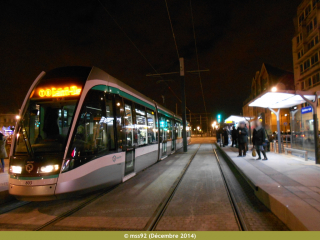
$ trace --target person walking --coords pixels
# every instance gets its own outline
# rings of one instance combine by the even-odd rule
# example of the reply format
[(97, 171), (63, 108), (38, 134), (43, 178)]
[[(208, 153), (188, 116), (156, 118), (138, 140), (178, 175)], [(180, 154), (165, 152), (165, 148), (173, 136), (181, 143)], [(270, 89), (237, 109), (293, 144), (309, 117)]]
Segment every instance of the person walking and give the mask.
[(261, 152), (263, 153), (264, 157), (264, 159), (262, 159), (263, 160), (268, 160), (265, 150), (266, 143), (266, 139), (265, 130), (262, 126), (262, 124), (259, 119), (256, 122), (256, 126), (254, 130), (253, 131), (253, 144), (258, 154), (258, 158), (255, 160), (261, 160), (261, 158)]
[(1, 166), (2, 170), (0, 171), (4, 172), (5, 166), (4, 162), (4, 158), (7, 158), (7, 153), (5, 148), (6, 142), (6, 138), (0, 131), (0, 152)]
[(238, 138), (238, 143), (239, 153), (238, 157), (245, 157), (246, 155), (246, 151), (245, 147), (248, 140), (248, 130), (245, 126), (245, 122), (240, 122), (240, 125), (237, 130)]
[(232, 140), (232, 148), (234, 145), (237, 146), (237, 131), (234, 125), (231, 132)]

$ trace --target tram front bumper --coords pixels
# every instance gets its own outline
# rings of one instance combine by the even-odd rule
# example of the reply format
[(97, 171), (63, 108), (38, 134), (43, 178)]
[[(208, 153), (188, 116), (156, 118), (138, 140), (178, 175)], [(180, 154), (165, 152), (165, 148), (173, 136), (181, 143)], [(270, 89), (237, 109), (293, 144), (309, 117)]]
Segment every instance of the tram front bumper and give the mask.
[(9, 194), (10, 194), (14, 196), (19, 200), (28, 201), (43, 201), (56, 199), (55, 195), (56, 184), (37, 186), (27, 186), (10, 184), (9, 189)]

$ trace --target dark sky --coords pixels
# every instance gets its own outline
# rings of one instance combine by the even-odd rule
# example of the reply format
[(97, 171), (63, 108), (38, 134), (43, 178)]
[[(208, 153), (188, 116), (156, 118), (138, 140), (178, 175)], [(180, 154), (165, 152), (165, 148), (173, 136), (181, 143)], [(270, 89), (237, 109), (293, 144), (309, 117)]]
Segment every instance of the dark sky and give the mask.
[[(161, 94), (165, 95), (167, 108), (174, 110), (177, 100), (162, 82), (158, 83), (156, 78), (145, 77), (146, 73), (155, 73), (119, 29), (96, 0), (84, 1), (32, 0), (28, 1), (6, 0), (0, 2), (0, 33), (0, 56), (1, 60), (0, 69), (0, 112), (15, 111), (19, 108), (30, 85), (42, 70), (47, 71), (57, 67), (73, 65), (96, 66), (100, 68), (158, 102), (162, 101)], [(238, 114), (242, 111), (242, 104), (249, 94), (252, 79), (256, 71), (260, 71), (263, 61), (292, 72), (292, 52), (291, 41), (294, 34), (293, 19), (301, 0), (193, 0), (193, 9), (201, 70), (210, 68), (210, 72), (202, 74), (202, 78), (207, 110), (213, 114), (221, 112), (225, 115)], [(159, 72), (179, 71), (179, 65), (164, 0), (101, 0), (106, 7), (142, 52)], [(197, 70), (189, 0), (167, 0), (179, 49), (180, 56), (185, 58), (187, 70)], [(204, 112), (204, 109), (198, 75), (186, 75), (187, 105), (192, 112)], [(180, 95), (178, 74), (165, 78), (179, 97)]]

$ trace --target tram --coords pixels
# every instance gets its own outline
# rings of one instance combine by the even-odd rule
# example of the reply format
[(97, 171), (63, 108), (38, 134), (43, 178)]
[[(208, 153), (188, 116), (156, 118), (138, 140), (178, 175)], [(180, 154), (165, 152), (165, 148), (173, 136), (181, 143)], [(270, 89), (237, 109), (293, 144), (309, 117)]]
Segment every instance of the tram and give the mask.
[[(72, 196), (116, 185), (133, 177), (136, 173), (165, 158), (182, 147), (182, 119), (164, 107), (96, 67), (63, 67), (46, 72), (42, 72), (33, 83), (28, 92), (22, 105), (16, 127), (10, 152), (9, 181), (9, 193), (20, 200), (33, 201), (45, 201)], [(187, 126), (188, 144), (190, 141), (190, 127)]]

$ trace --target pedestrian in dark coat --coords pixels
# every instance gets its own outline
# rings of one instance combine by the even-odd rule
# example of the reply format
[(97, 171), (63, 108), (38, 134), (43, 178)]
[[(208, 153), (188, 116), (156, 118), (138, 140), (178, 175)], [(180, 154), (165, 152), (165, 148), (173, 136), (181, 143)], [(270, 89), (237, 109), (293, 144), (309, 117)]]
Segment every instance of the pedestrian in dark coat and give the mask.
[(238, 136), (237, 135), (237, 131), (234, 125), (233, 128), (231, 132), (232, 140), (232, 148), (234, 145), (237, 146), (237, 140)]
[(253, 131), (253, 144), (256, 149), (258, 156), (257, 160), (261, 160), (261, 152), (263, 153), (264, 157), (263, 161), (264, 160), (268, 160), (266, 154), (265, 150), (266, 142), (266, 137), (265, 130), (262, 126), (261, 122), (258, 120), (257, 119), (255, 128)]
[(5, 147), (6, 142), (6, 138), (0, 131), (0, 152), (1, 166), (2, 170), (0, 171), (4, 172), (5, 165), (4, 162), (4, 158), (7, 158), (7, 153)]
[(246, 155), (246, 151), (245, 147), (247, 142), (248, 142), (248, 130), (245, 126), (245, 122), (240, 122), (240, 125), (237, 130), (238, 138), (238, 143), (239, 153), (238, 157), (245, 157)]
[(224, 143), (223, 141), (223, 146), (228, 146), (229, 140), (228, 142), (229, 138), (229, 132), (226, 126), (223, 130), (223, 137)]

